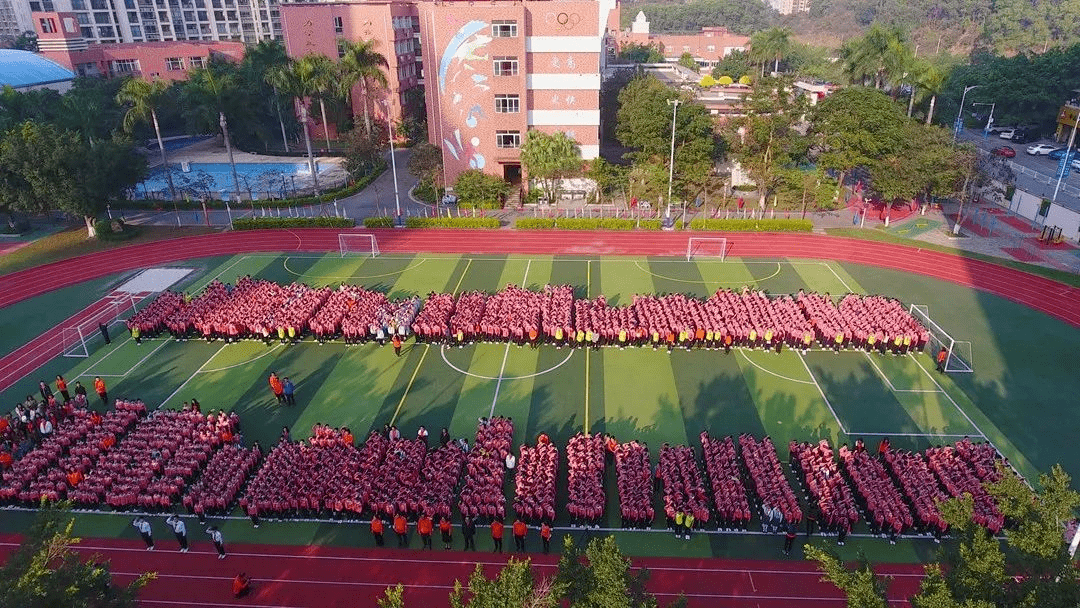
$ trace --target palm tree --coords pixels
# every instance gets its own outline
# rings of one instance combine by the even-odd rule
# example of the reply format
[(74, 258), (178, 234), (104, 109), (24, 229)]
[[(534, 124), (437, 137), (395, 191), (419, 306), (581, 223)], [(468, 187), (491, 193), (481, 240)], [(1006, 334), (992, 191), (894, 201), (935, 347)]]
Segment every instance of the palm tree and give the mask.
[(887, 28), (874, 23), (866, 34), (861, 38), (845, 43), (841, 50), (841, 57), (844, 62), (844, 70), (854, 82), (864, 82), (868, 80), (874, 83), (875, 88), (880, 89), (907, 70), (910, 64), (911, 51), (905, 35), (898, 27)]
[(356, 84), (360, 82), (364, 119), (366, 132), (370, 135), (372, 131), (372, 127), (369, 110), (368, 89), (369, 81), (373, 81), (378, 85), (385, 87), (388, 82), (382, 68), (389, 66), (386, 58), (374, 50), (377, 43), (375, 39), (366, 41), (362, 40), (355, 43), (345, 40), (340, 41), (343, 53), (339, 64), (343, 96), (348, 97), (348, 93)]
[(933, 117), (936, 103), (936, 99), (944, 90), (947, 79), (947, 74), (936, 66), (932, 64), (926, 63), (920, 72), (917, 77), (916, 83), (917, 87), (930, 97), (929, 106), (925, 123), (928, 125), (932, 124)]
[(338, 82), (338, 69), (332, 60), (324, 55), (318, 54), (308, 54), (295, 61), (298, 78), (307, 83), (308, 96), (318, 100), (320, 107), (321, 117), (327, 149), (330, 147), (328, 125), (325, 108), (325, 99), (338, 93), (340, 89)]
[(150, 81), (139, 78), (129, 78), (121, 87), (116, 96), (117, 103), (131, 106), (124, 115), (123, 124), (124, 130), (130, 133), (136, 123), (149, 121), (153, 126), (158, 144), (163, 169), (165, 172), (171, 195), (175, 199), (176, 194), (161, 135), (156, 109), (162, 101), (170, 86), (168, 82), (155, 78)]
[(774, 27), (754, 34), (751, 39), (750, 57), (762, 64), (762, 76), (764, 76), (765, 64), (771, 59), (774, 63), (774, 72), (778, 72), (779, 60), (786, 56), (791, 50), (791, 37), (792, 33), (791, 29)]
[(274, 40), (262, 40), (257, 45), (248, 48), (245, 52), (242, 63), (242, 69), (248, 70), (246, 80), (251, 83), (266, 81), (274, 89), (274, 106), (279, 123), (285, 152), (289, 152), (288, 138), (281, 109), (281, 101), (278, 89), (267, 81), (267, 75), (272, 69), (285, 65), (289, 62), (289, 58), (284, 47), (280, 41)]
[(267, 72), (266, 81), (278, 90), (293, 97), (299, 107), (301, 129), (303, 133), (311, 173), (316, 194), (319, 192), (318, 176), (316, 168), (308, 125), (308, 109), (307, 98), (314, 96), (315, 84), (308, 71), (304, 70), (299, 61), (291, 60), (284, 65), (276, 66)]
[(236, 169), (227, 123), (226, 113), (234, 110), (234, 99), (238, 93), (237, 76), (232, 64), (212, 61), (205, 67), (192, 70), (183, 86), (181, 97), (189, 122), (200, 132), (212, 131), (220, 127), (228, 155), (232, 173), (237, 200), (240, 198), (240, 184)]

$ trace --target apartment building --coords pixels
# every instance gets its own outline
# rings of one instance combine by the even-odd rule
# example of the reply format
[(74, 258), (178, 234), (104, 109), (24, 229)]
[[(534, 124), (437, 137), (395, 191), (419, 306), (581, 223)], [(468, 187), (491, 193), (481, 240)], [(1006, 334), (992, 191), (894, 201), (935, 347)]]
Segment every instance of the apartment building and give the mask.
[[(375, 50), (387, 59), (388, 66), (383, 70), (388, 80), (387, 87), (377, 87), (372, 83), (367, 93), (370, 114), (373, 120), (385, 120), (388, 115), (395, 121), (400, 121), (411, 96), (410, 91), (423, 84), (423, 66), (420, 51), (420, 35), (416, 3), (386, 0), (350, 0), (345, 2), (285, 3), (281, 4), (281, 20), (286, 50), (291, 57), (297, 58), (313, 53), (335, 58), (340, 57), (341, 41), (375, 40)], [(360, 84), (352, 90), (352, 106), (359, 113), (365, 101)], [(313, 123), (319, 119), (316, 112), (310, 116)], [(333, 124), (329, 130), (333, 137)]]
[(609, 35), (618, 30), (618, 8), (615, 0), (551, 0), (547, 1), (491, 0), (483, 2), (424, 1), (418, 3), (423, 57), (429, 140), (442, 148), (446, 180), (451, 183), (461, 171), (472, 168), (500, 176), (513, 184), (522, 181), (520, 147), (527, 131), (533, 128), (547, 133), (564, 132), (579, 143), (583, 158), (594, 159), (599, 155), (600, 87)]
[(282, 38), (278, 0), (0, 0), (17, 4), (29, 4), (29, 11), (24, 15), (28, 22), (19, 24), (25, 30), (36, 30), (31, 13), (69, 13), (74, 15), (82, 36), (88, 44), (181, 41), (185, 40), (255, 42), (262, 40)]
[(0, 39), (13, 39), (25, 31), (32, 30), (29, 3), (25, 0), (0, 0)]
[(190, 69), (205, 66), (212, 56), (219, 55), (238, 61), (242, 59), (245, 46), (242, 42), (181, 41), (99, 44), (88, 45), (82, 34), (75, 13), (34, 13), (34, 28), (38, 36), (39, 54), (73, 71), (79, 76), (98, 77), (139, 76), (169, 80), (185, 80)]

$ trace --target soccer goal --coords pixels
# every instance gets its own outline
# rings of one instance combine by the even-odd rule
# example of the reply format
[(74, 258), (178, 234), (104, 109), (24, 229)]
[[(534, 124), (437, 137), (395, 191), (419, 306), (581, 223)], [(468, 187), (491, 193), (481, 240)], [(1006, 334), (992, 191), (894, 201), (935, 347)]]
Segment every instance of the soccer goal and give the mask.
[(708, 257), (717, 258), (721, 261), (725, 260), (727, 248), (727, 239), (724, 237), (689, 237), (686, 254), (687, 262), (699, 257)]
[(63, 349), (62, 353), (64, 357), (85, 358), (89, 357), (89, 350), (83, 330), (82, 326), (64, 327), (62, 333), (62, 341)]
[(348, 255), (360, 255), (376, 257), (380, 254), (375, 235), (368, 233), (339, 233), (339, 245), (341, 257)]
[(946, 350), (947, 356), (944, 368), (946, 372), (952, 372), (969, 373), (973, 372), (972, 346), (970, 341), (957, 341), (930, 318), (927, 305), (918, 305), (912, 304), (909, 309), (909, 313), (927, 329), (930, 335), (928, 344), (931, 356), (935, 358), (942, 348)]

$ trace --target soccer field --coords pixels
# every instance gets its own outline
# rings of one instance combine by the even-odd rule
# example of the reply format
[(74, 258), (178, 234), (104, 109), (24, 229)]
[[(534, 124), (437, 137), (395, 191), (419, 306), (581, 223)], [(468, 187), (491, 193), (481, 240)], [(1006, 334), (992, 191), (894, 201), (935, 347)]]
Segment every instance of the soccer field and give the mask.
[[(454, 437), (473, 437), (479, 416), (505, 415), (514, 419), (515, 443), (531, 442), (546, 431), (561, 448), (575, 432), (613, 433), (619, 440), (644, 439), (656, 453), (663, 442), (699, 447), (698, 433), (771, 435), (785, 459), (787, 441), (827, 438), (836, 446), (862, 436), (869, 445), (888, 435), (896, 447), (921, 448), (967, 437), (988, 439), (1027, 477), (1059, 461), (1075, 473), (1080, 455), (1067, 431), (1053, 418), (1066, 411), (1080, 381), (1061, 362), (1080, 336), (1077, 329), (1007, 301), (928, 278), (852, 264), (797, 260), (680, 260), (668, 258), (417, 255), (343, 258), (334, 253), (323, 255), (246, 254), (220, 260), (181, 287), (193, 295), (214, 278), (230, 283), (247, 274), (280, 282), (302, 281), (312, 285), (358, 284), (399, 297), (432, 292), (497, 291), (509, 283), (540, 289), (547, 284), (573, 284), (578, 297), (606, 296), (611, 304), (626, 303), (634, 294), (681, 292), (703, 297), (720, 288), (756, 287), (774, 294), (809, 290), (831, 293), (884, 293), (910, 304), (928, 304), (931, 317), (956, 338), (973, 342), (975, 373), (940, 375), (927, 354), (903, 356), (827, 351), (721, 351), (609, 347), (593, 350), (483, 343), (460, 347), (407, 343), (398, 358), (389, 345), (303, 342), (291, 345), (184, 341), (161, 337), (137, 345), (124, 335), (109, 345), (91, 342), (89, 358), (59, 358), (2, 394), (9, 404), (34, 391), (38, 378), (50, 379), (58, 373), (89, 386), (96, 375), (106, 379), (111, 397), (141, 398), (150, 407), (176, 408), (194, 396), (207, 408), (237, 411), (247, 440), (272, 445), (285, 425), (293, 429), (293, 438), (307, 438), (314, 423), (350, 427), (360, 439), (372, 428), (391, 422), (410, 435), (422, 424), (435, 435), (445, 426)], [(279, 408), (265, 381), (271, 371), (294, 379), (299, 406)], [(1043, 337), (1037, 347), (1021, 341), (1035, 323)], [(607, 474), (608, 504), (617, 504), (613, 471)], [(559, 504), (565, 504), (565, 470), (560, 469)], [(619, 526), (617, 509), (608, 509), (608, 526)]]

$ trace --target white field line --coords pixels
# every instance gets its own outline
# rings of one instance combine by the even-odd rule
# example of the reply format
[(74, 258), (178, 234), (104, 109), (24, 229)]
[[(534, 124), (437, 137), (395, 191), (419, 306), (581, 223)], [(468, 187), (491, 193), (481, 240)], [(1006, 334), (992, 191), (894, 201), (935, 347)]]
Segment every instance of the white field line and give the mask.
[(941, 393), (945, 391), (937, 389), (899, 389), (895, 387), (891, 381), (883, 372), (870, 355), (870, 354), (864, 351), (863, 352), (867, 359), (878, 374), (887, 384), (891, 391), (898, 393)]
[(210, 363), (226, 346), (230, 343), (224, 343), (222, 347), (207, 359), (196, 371), (165, 399), (159, 404), (157, 409), (159, 409), (176, 395)]
[[(939, 389), (961, 414), (968, 423), (977, 431), (979, 435), (993, 445), (993, 444), (978, 425), (973, 421), (951, 396), (924, 366), (919, 362), (917, 357), (910, 352), (909, 355), (923, 372)], [(996, 446), (994, 446), (996, 451)]]
[[(494, 395), (489, 414), (489, 418), (494, 416), (496, 403), (499, 395), (510, 348), (513, 341), (512, 339), (507, 342), (505, 349), (504, 355), (494, 391)], [(527, 278), (531, 265), (531, 258), (527, 264), (521, 285), (523, 289), (527, 283)]]
[(814, 385), (817, 388), (825, 403), (837, 422), (842, 433), (846, 435), (850, 435), (839, 418), (813, 373), (806, 362), (804, 357), (800, 352), (799, 356), (802, 363)]

